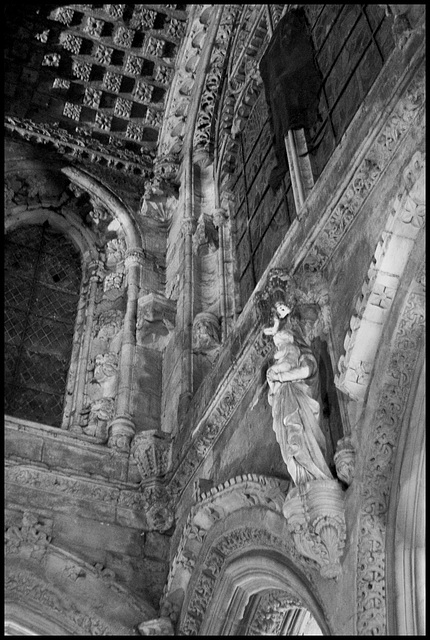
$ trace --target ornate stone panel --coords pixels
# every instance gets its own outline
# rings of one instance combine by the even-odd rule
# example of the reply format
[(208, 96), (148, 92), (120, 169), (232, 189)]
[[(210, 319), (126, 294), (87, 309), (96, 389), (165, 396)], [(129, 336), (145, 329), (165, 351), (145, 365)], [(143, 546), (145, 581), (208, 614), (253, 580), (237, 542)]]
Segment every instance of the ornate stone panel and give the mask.
[(363, 400), (371, 378), (377, 351), (391, 307), (400, 284), (402, 275), (409, 257), (413, 250), (415, 241), (425, 228), (425, 207), (424, 162), (421, 152), (416, 152), (403, 173), (402, 184), (393, 201), (393, 207), (385, 229), (378, 244), (359, 298), (356, 303), (356, 309), (350, 321), (350, 328), (344, 341), (345, 353), (340, 359), (338, 365), (340, 373), (335, 379), (336, 386), (355, 400)]
[(369, 454), (365, 462), (363, 479), (360, 485), (362, 502), (358, 531), (357, 578), (356, 589), (357, 605), (357, 634), (362, 635), (386, 635), (386, 527), (394, 460), (400, 429), (410, 390), (414, 369), (423, 345), (425, 322), (425, 291), (417, 273), (417, 279), (413, 282), (405, 301), (397, 327), (387, 369), (378, 398), (378, 405), (371, 422)]

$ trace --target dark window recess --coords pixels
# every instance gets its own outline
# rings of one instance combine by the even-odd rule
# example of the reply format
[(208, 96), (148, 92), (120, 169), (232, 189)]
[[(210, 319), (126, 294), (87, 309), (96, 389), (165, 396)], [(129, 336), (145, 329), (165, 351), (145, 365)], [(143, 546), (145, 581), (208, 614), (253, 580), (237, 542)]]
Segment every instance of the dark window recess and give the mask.
[(318, 117), (318, 105), (322, 82), (322, 76), (315, 62), (314, 47), (303, 7), (287, 12), (279, 22), (259, 65), (267, 99), (271, 123), (273, 128), (275, 149), (279, 165), (273, 173), (271, 180), (276, 189), (287, 171), (288, 166), (285, 147), (285, 137), (290, 130), (309, 129), (315, 125)]
[(309, 23), (315, 51), (316, 62), (322, 74), (322, 90), (319, 101), (317, 122), (306, 133), (314, 179), (318, 178), (331, 155), (367, 94), (394, 47), (391, 31), (392, 18), (386, 16), (382, 5), (346, 5), (324, 5), (321, 11), (316, 12), (313, 5), (306, 5), (306, 12)]
[(61, 426), (66, 379), (70, 361), (75, 319), (80, 290), (81, 270), (79, 253), (67, 238), (46, 223), (41, 226), (30, 226), (22, 227), (7, 235), (5, 241), (5, 414), (57, 427)]
[(290, 177), (288, 171), (276, 190), (270, 185), (270, 177), (277, 161), (272, 141), (272, 135), (267, 107), (263, 92), (253, 108), (244, 131), (239, 140), (239, 151), (237, 160), (236, 181), (232, 191), (236, 194), (235, 216), (234, 220), (236, 244), (236, 275), (239, 285), (241, 304), (245, 304), (296, 215)]

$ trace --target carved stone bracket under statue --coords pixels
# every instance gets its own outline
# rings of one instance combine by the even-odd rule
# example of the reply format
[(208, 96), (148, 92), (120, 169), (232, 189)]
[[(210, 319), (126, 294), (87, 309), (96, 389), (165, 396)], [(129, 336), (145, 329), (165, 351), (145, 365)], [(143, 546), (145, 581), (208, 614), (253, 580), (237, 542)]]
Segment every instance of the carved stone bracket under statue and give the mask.
[(298, 552), (305, 558), (311, 559), (317, 563), (321, 576), (327, 578), (337, 578), (341, 572), (340, 559), (342, 555), (346, 537), (346, 529), (344, 511), (344, 495), (340, 483), (336, 480), (315, 480), (291, 489), (283, 505), (283, 513), (288, 522), (289, 529)]
[(174, 517), (174, 509), (171, 497), (162, 479), (170, 468), (172, 443), (169, 435), (155, 430), (148, 430), (135, 435), (131, 445), (131, 453), (136, 463), (143, 481), (141, 488), (152, 497), (146, 515), (149, 530), (165, 531), (172, 526)]
[(171, 456), (171, 440), (169, 435), (157, 430), (147, 430), (136, 435), (133, 440), (131, 448), (131, 452), (136, 462), (143, 481), (155, 478), (159, 478), (165, 476), (170, 464)]

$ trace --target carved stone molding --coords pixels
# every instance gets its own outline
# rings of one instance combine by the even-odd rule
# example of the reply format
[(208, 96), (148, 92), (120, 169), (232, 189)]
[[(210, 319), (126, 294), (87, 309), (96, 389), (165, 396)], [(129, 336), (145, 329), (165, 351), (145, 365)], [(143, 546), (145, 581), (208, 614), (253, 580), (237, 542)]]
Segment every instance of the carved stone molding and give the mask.
[(240, 9), (240, 5), (225, 5), (218, 29), (214, 47), (212, 53), (208, 72), (206, 77), (204, 90), (201, 98), (200, 107), (194, 134), (194, 148), (196, 152), (203, 150), (211, 155), (213, 151), (212, 126), (215, 113), (215, 107), (222, 83), (222, 78), (228, 49), (227, 45), (233, 31), (237, 14)]
[(416, 69), (410, 83), (401, 95), (397, 103), (368, 148), (365, 156), (348, 182), (336, 205), (332, 210), (309, 250), (304, 262), (308, 269), (324, 268), (335, 252), (341, 241), (358, 215), (365, 200), (376, 186), (386, 168), (424, 108), (425, 100), (425, 70), (421, 63)]
[(64, 496), (73, 501), (102, 503), (106, 518), (111, 517), (112, 521), (118, 521), (118, 510), (128, 523), (133, 512), (132, 520), (137, 522), (142, 530), (167, 530), (173, 522), (173, 509), (170, 496), (165, 487), (158, 481), (148, 482), (139, 488), (126, 488), (115, 486), (111, 483), (82, 478), (21, 464), (6, 465), (5, 476), (5, 482), (31, 490), (42, 491), (60, 496)]
[(197, 504), (191, 509), (184, 527), (181, 532), (179, 541), (173, 540), (172, 547), (177, 546), (177, 550), (171, 566), (164, 593), (162, 605), (173, 602), (177, 605), (174, 595), (178, 588), (184, 589), (184, 583), (188, 583), (200, 550), (208, 532), (214, 524), (224, 519), (230, 514), (241, 508), (262, 507), (280, 514), (289, 483), (274, 478), (250, 474), (234, 478), (216, 487), (212, 487), (205, 492), (199, 491)]
[[(115, 573), (100, 563), (93, 565), (51, 543), (47, 549), (43, 565), (43, 575), (40, 569), (40, 558), (34, 555), (29, 558), (24, 555), (6, 558), (5, 594), (7, 603), (10, 599), (23, 603), (30, 608), (35, 603), (47, 611), (49, 615), (62, 621), (78, 635), (84, 632), (89, 635), (128, 635), (138, 620), (155, 614), (153, 608), (144, 601), (140, 601), (126, 588), (116, 581)], [(90, 609), (91, 594), (98, 591), (107, 606), (104, 614), (95, 615)], [(110, 607), (121, 606), (121, 615), (112, 615)]]
[(27, 119), (6, 116), (5, 129), (26, 140), (49, 146), (72, 160), (87, 161), (105, 164), (107, 159), (111, 166), (120, 170), (148, 177), (150, 176), (154, 154), (153, 150), (145, 150), (144, 156), (127, 150), (115, 149), (114, 153), (95, 139), (78, 133), (70, 134), (64, 129), (55, 124), (39, 124)]
[(374, 362), (387, 320), (407, 262), (413, 250), (415, 241), (423, 231), (425, 224), (424, 160), (419, 150), (414, 155), (403, 173), (401, 186), (393, 201), (393, 208), (370, 265), (360, 296), (355, 305), (355, 311), (350, 321), (350, 328), (344, 340), (345, 353), (339, 360), (338, 367), (340, 373), (335, 376), (335, 385), (354, 400), (363, 400), (371, 378)]
[(223, 570), (231, 557), (241, 550), (253, 548), (265, 551), (269, 550), (287, 554), (291, 557), (292, 550), (290, 545), (280, 538), (267, 530), (256, 526), (244, 526), (239, 528), (235, 528), (222, 535), (207, 553), (197, 576), (197, 581), (193, 583), (193, 588), (189, 597), (187, 609), (182, 614), (178, 626), (178, 635), (200, 635), (201, 627), (218, 582)]
[(258, 636), (267, 635), (290, 635), (285, 631), (292, 631), (291, 635), (295, 635), (293, 629), (288, 628), (284, 629), (286, 618), (290, 612), (296, 610), (302, 606), (300, 600), (287, 593), (277, 590), (273, 590), (266, 593), (258, 599), (258, 604), (254, 610), (252, 618), (249, 622), (247, 628), (247, 635), (254, 635)]
[(346, 537), (346, 530), (344, 510), (344, 496), (339, 481), (319, 481), (309, 482), (297, 488), (290, 490), (283, 507), (283, 512), (298, 552), (303, 556), (312, 560), (317, 563), (321, 576), (325, 578), (338, 578), (341, 572), (340, 559), (342, 555)]
[(172, 446), (171, 439), (169, 435), (156, 430), (148, 430), (137, 434), (134, 438), (131, 447), (131, 452), (137, 464), (142, 480), (146, 480), (165, 476), (170, 467), (171, 459), (171, 450)]
[(369, 441), (368, 453), (365, 463), (361, 488), (362, 505), (358, 527), (357, 580), (357, 634), (362, 635), (386, 635), (386, 540), (386, 526), (395, 456), (399, 434), (411, 387), (414, 370), (423, 346), (425, 327), (425, 297), (423, 289), (418, 284), (421, 269), (419, 269), (403, 306), (397, 326), (393, 345), (379, 395), (375, 413), (369, 421)]

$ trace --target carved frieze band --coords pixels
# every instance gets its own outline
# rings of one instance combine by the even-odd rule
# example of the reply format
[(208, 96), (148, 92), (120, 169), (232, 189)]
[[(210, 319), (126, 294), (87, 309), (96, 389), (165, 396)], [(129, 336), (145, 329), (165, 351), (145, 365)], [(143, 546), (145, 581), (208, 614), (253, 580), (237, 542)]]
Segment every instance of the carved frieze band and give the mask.
[(364, 470), (363, 480), (360, 485), (362, 489), (362, 505), (358, 529), (357, 588), (357, 635), (386, 635), (386, 621), (385, 536), (391, 484), (399, 433), (418, 357), (423, 344), (425, 325), (425, 301), (424, 290), (417, 274), (417, 279), (406, 300), (399, 322), (384, 384), (380, 393), (376, 411), (370, 423), (372, 427), (370, 451)]
[(148, 529), (164, 530), (172, 524), (173, 512), (169, 496), (163, 484), (157, 480), (138, 490), (132, 490), (109, 486), (104, 483), (70, 476), (25, 465), (15, 464), (6, 466), (5, 475), (6, 483), (27, 487), (68, 496), (76, 499), (102, 503), (113, 510), (119, 509), (123, 511), (129, 510), (138, 512), (141, 518), (139, 524), (142, 528), (142, 521), (146, 522)]
[(394, 198), (392, 212), (389, 217), (386, 227), (378, 244), (353, 315), (350, 321), (350, 328), (344, 342), (345, 354), (341, 356), (338, 365), (340, 374), (335, 377), (335, 383), (338, 388), (355, 400), (363, 400), (370, 380), (377, 351), (389, 313), (409, 257), (412, 253), (415, 241), (423, 230), (425, 225), (425, 203), (424, 160), (421, 152), (417, 151), (404, 171), (401, 187)]
[(115, 155), (101, 143), (93, 139), (83, 136), (79, 138), (78, 134), (70, 135), (66, 130), (54, 125), (36, 123), (28, 119), (7, 116), (5, 120), (5, 128), (26, 140), (32, 141), (47, 145), (51, 145), (60, 153), (78, 160), (90, 160), (97, 163), (103, 163), (107, 161), (113, 168), (147, 177), (151, 174), (154, 151), (146, 151), (146, 158), (127, 150), (115, 149)]
[(363, 159), (318, 236), (304, 261), (310, 268), (323, 268), (334, 254), (337, 247), (356, 218), (364, 202), (377, 183), (424, 106), (425, 98), (425, 70), (422, 63), (417, 69), (410, 84), (400, 98), (397, 104)]

